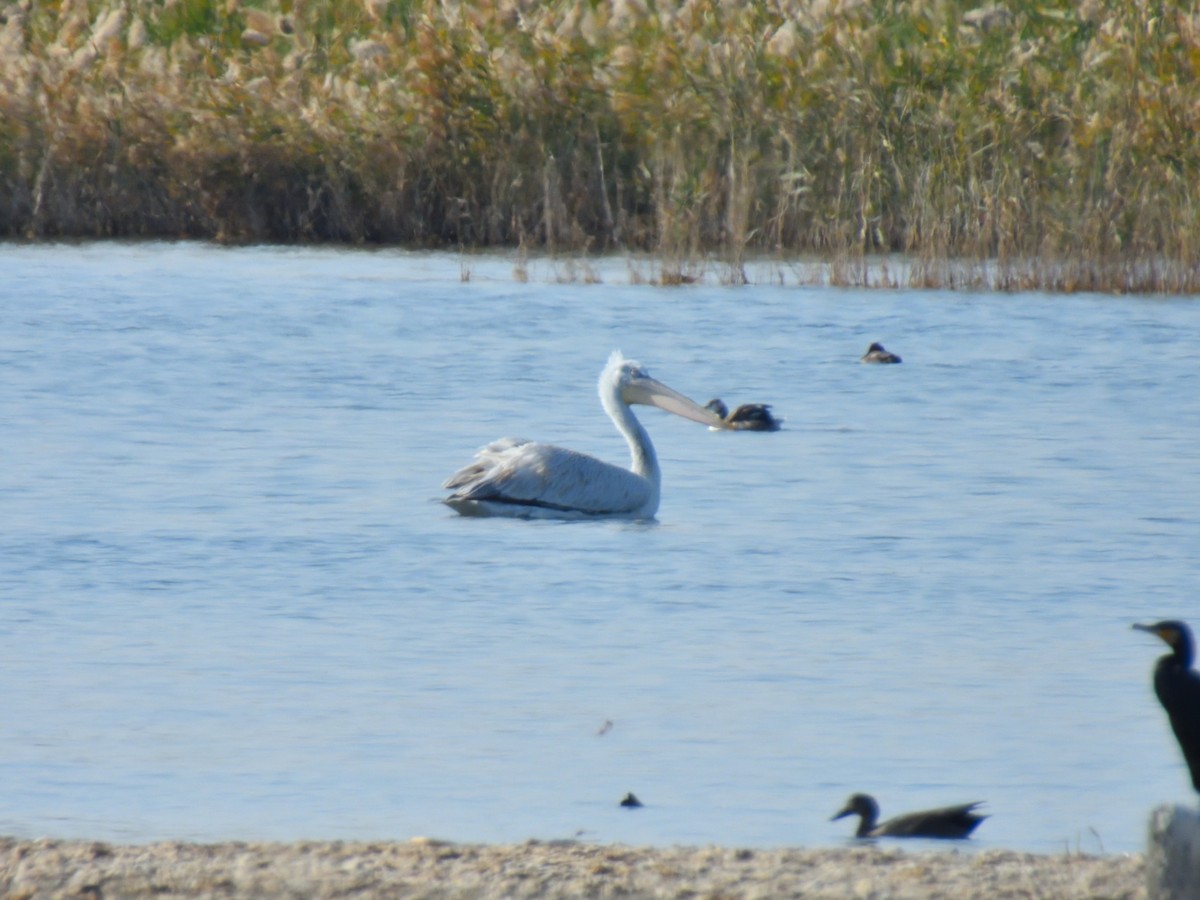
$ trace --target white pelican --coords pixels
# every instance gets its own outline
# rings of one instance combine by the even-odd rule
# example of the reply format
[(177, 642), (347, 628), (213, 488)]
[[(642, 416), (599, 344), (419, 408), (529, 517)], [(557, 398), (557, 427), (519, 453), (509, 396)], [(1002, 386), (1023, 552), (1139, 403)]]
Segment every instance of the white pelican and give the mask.
[(721, 399), (716, 398), (709, 401), (706, 407), (722, 419), (724, 428), (730, 430), (775, 431), (780, 430), (780, 422), (770, 413), (770, 404), (742, 404), (731, 412)]
[(865, 363), (884, 364), (897, 364), (903, 362), (900, 356), (885, 349), (882, 344), (875, 342), (870, 345), (866, 353), (861, 357), (860, 361)]
[(715, 414), (650, 376), (646, 370), (617, 351), (612, 354), (599, 379), (599, 393), (603, 407), (629, 444), (632, 458), (631, 471), (559, 446), (505, 437), (480, 449), (473, 462), (450, 477), (442, 486), (455, 491), (443, 501), (463, 515), (490, 515), (533, 518), (577, 518), (600, 517), (653, 518), (660, 502), (661, 471), (650, 437), (630, 409), (630, 404), (652, 405), (705, 425), (722, 426), (722, 422)]

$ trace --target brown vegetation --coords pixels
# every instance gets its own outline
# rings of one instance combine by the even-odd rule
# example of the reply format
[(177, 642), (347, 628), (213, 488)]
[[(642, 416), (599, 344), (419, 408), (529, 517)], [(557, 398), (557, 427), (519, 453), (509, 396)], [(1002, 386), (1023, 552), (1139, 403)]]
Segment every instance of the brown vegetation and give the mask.
[[(234, 241), (326, 241), (472, 247), (515, 246), (558, 252), (645, 251), (659, 258), (663, 281), (683, 282), (713, 258), (738, 282), (749, 254), (786, 260), (809, 253), (826, 262), (833, 282), (1022, 288), (1194, 292), (1200, 288), (1200, 14), (1173, 5), (1122, 0), (1018, 0), (972, 9), (951, 0), (486, 0), (260, 0), (18, 0), (0, 9), (0, 238), (192, 237)], [(900, 275), (866, 263), (890, 252), (907, 257)]]

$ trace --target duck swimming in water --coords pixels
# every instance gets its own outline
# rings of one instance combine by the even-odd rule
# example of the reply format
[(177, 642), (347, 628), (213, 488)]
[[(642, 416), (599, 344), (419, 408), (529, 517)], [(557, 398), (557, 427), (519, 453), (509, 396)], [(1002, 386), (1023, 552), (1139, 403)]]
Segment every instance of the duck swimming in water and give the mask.
[(864, 363), (887, 364), (897, 364), (903, 362), (900, 356), (885, 349), (882, 344), (875, 342), (870, 345), (867, 351), (859, 360)]
[(878, 824), (879, 808), (874, 798), (867, 794), (857, 793), (850, 796), (842, 809), (832, 817), (831, 822), (850, 815), (859, 815), (860, 821), (854, 837), (861, 838), (884, 837), (920, 837), (946, 839), (965, 839), (987, 816), (973, 812), (981, 804), (977, 802), (905, 814)]
[(742, 404), (731, 412), (721, 399), (716, 398), (707, 402), (706, 407), (722, 419), (725, 429), (732, 430), (775, 431), (780, 429), (779, 421), (770, 413), (770, 404)]

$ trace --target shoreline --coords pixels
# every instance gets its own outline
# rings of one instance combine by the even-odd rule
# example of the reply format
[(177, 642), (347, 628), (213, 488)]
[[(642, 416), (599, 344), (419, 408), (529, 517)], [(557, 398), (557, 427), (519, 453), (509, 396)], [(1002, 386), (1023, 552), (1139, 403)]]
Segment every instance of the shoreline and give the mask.
[(891, 900), (944, 900), (1028, 898), (1138, 900), (1147, 897), (1144, 854), (1097, 856), (989, 850), (966, 854), (951, 850), (909, 852), (894, 845), (829, 849), (701, 847), (645, 847), (533, 841), (511, 845), (462, 844), (418, 838), (405, 842), (336, 841), (192, 843), (175, 841), (127, 845), (84, 840), (2, 838), (0, 842), (0, 896), (22, 900), (49, 898), (115, 898), (304, 897), (313, 900), (354, 895), (435, 898), (699, 897), (742, 898), (887, 898)]

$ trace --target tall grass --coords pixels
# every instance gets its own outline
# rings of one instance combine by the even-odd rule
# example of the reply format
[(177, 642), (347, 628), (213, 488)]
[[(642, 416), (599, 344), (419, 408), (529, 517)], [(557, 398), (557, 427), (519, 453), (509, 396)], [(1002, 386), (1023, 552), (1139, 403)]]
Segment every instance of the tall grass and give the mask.
[[(684, 281), (716, 263), (729, 281), (743, 280), (746, 259), (816, 256), (836, 282), (1181, 292), (1200, 290), (1200, 15), (1163, 2), (1020, 0), (975, 9), (950, 0), (551, 0), (328, 0), (60, 0), (19, 0), (0, 12), (0, 234), (9, 238), (120, 236), (204, 237), (228, 241), (380, 242), (462, 247), (509, 246), (573, 253), (621, 250), (655, 255), (663, 281)], [(885, 271), (871, 261), (903, 253), (906, 267)]]

